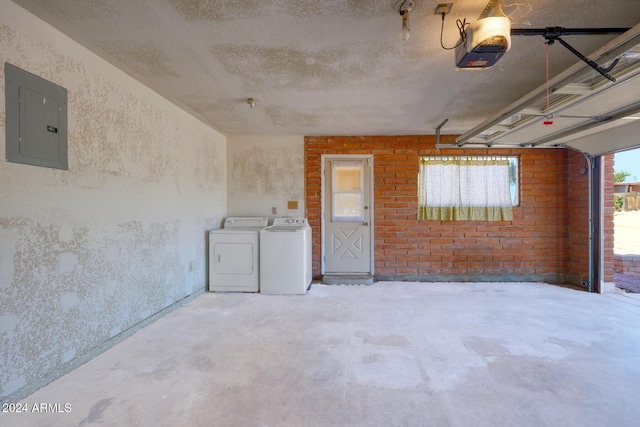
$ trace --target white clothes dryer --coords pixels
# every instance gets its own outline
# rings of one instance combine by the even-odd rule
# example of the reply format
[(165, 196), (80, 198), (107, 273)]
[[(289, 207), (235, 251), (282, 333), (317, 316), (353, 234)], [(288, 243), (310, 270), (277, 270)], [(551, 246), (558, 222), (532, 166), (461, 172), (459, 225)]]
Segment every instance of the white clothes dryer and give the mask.
[(213, 292), (259, 292), (259, 244), (260, 230), (268, 225), (268, 217), (230, 217), (226, 219), (223, 229), (209, 231), (209, 290)]
[(265, 228), (260, 231), (260, 292), (267, 294), (305, 294), (311, 285), (312, 275), (311, 229), (306, 218), (276, 218), (271, 226)]

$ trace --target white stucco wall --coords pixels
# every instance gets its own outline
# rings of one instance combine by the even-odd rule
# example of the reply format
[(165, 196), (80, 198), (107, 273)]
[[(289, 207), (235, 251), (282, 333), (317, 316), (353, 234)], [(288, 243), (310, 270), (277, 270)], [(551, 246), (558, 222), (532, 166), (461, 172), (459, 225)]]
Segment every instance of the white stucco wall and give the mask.
[[(226, 138), (189, 115), (18, 6), (5, 0), (0, 3), (0, 239), (0, 399), (28, 388), (64, 364), (185, 297), (207, 288), (206, 231), (218, 227), (226, 213)], [(68, 122), (69, 171), (5, 162), (5, 122), (4, 67), (5, 61), (68, 89)]]
[[(304, 136), (281, 136), (229, 135), (228, 140), (227, 158), (228, 170), (228, 215), (233, 216), (267, 216), (271, 218), (287, 216), (305, 216), (304, 195)], [(287, 201), (298, 201), (298, 209), (288, 209)], [(274, 206), (277, 210), (277, 214), (271, 213)]]

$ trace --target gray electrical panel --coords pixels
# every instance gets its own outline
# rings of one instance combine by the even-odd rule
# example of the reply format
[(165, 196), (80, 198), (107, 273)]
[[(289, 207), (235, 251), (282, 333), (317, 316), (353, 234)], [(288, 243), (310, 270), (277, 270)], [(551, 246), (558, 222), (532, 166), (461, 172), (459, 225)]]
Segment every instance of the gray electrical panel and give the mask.
[(12, 162), (68, 170), (67, 142), (67, 93), (66, 89), (5, 62), (6, 139), (6, 160)]

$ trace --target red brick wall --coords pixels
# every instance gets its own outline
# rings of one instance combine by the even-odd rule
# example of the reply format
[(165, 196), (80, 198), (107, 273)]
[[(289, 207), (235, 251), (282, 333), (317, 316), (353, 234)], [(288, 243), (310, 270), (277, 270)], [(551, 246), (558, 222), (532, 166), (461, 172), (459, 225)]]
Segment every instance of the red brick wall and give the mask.
[(614, 257), (614, 271), (625, 275), (634, 276), (640, 276), (640, 255), (629, 255), (615, 254)]
[[(434, 136), (374, 136), (370, 137), (305, 137), (306, 213), (313, 230), (313, 271), (315, 276), (320, 274), (321, 239), (320, 220), (321, 154), (374, 154), (374, 208), (375, 274), (380, 277), (437, 275), (482, 280), (471, 276), (519, 276), (578, 283), (580, 275), (587, 271), (588, 261), (584, 237), (588, 196), (580, 173), (574, 169), (580, 158), (568, 149), (436, 149)], [(485, 155), (516, 155), (520, 157), (520, 206), (514, 208), (514, 221), (489, 222), (483, 221), (420, 221), (416, 220), (418, 158), (422, 155)], [(442, 143), (453, 142), (452, 137), (445, 136)], [(575, 183), (577, 187), (572, 189), (570, 201), (569, 185)], [(571, 234), (573, 229), (579, 234), (574, 238)]]
[(578, 278), (580, 282), (588, 280), (589, 251), (588, 192), (588, 183), (589, 177), (587, 160), (583, 154), (572, 150), (568, 151), (569, 158), (568, 171), (569, 183), (567, 203), (568, 203), (569, 247), (569, 257), (567, 269), (568, 274)]
[(604, 252), (603, 257), (604, 261), (603, 282), (614, 283), (614, 154), (603, 156), (604, 168), (604, 181), (603, 185), (604, 191), (604, 208), (603, 212), (604, 222), (603, 230), (604, 236)]

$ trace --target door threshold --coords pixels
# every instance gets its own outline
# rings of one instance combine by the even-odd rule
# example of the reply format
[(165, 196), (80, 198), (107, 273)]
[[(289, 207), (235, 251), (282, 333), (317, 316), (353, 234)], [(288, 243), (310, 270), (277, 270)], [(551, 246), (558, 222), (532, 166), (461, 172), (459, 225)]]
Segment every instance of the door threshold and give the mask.
[(325, 274), (322, 279), (322, 283), (328, 285), (371, 285), (374, 283), (374, 279), (373, 275), (369, 274)]

